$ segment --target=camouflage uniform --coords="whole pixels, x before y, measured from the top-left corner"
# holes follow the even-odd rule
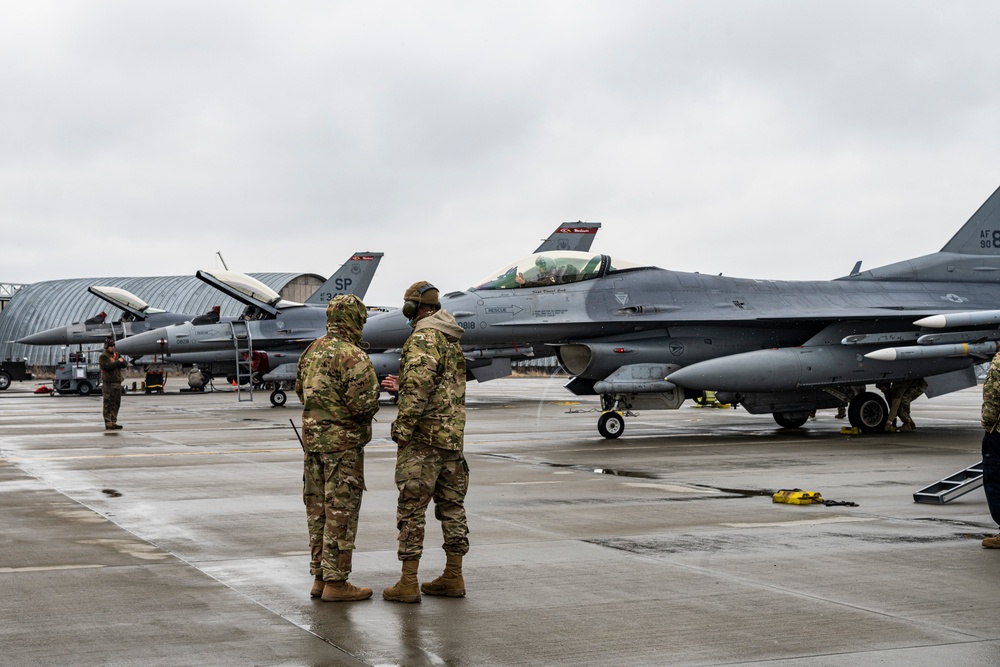
[[[129,364],[114,352],[108,352],[106,344],[104,351],[99,355],[99,365],[101,372],[103,403],[103,416],[106,429],[116,428],[118,412],[120,408],[124,375],[122,371]]]
[[[433,498],[435,505],[435,518],[441,521],[444,538],[443,548],[446,554],[464,556],[469,550],[467,521],[464,505],[469,479],[468,467],[463,455],[465,418],[465,360],[458,341],[464,332],[446,311],[440,310],[417,322],[402,350],[399,384],[398,415],[391,428],[392,439],[399,444],[395,476],[399,495],[397,509],[398,557],[400,561],[416,561],[422,556],[426,508]]]
[[[1000,423],[1000,363],[1000,353],[993,358],[983,386],[983,402],[981,412],[981,424],[985,432],[982,442],[983,470],[983,485],[989,508],[993,521],[1000,525]]]
[[[910,427],[906,430],[911,430],[916,427],[910,415],[910,403],[924,393],[928,385],[923,378],[915,380],[892,384],[890,394],[891,398],[889,415],[887,421],[887,425],[894,425],[897,415],[904,427]]]
[[[367,314],[364,304],[354,295],[337,295],[327,307],[327,335],[314,341],[299,358],[295,391],[303,405],[302,429],[304,454],[303,497],[306,509],[311,549],[310,572],[328,581],[347,581],[350,570],[364,483],[364,446],[372,439],[372,420],[378,409],[378,382],[369,358],[358,346]]]

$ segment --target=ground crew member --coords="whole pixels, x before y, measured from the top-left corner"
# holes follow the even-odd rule
[[[360,507],[364,489],[364,446],[372,439],[372,420],[378,409],[379,382],[368,356],[358,345],[368,312],[362,301],[353,295],[337,295],[327,306],[327,334],[311,343],[299,358],[295,391],[303,405],[302,442],[304,453],[303,493],[311,549],[310,572],[315,576],[310,595],[326,601],[352,601],[368,599],[373,589],[355,587],[349,583]]]
[[[101,370],[103,405],[103,416],[106,430],[118,430],[123,428],[116,422],[121,403],[122,389],[122,383],[124,379],[123,369],[127,367],[127,361],[115,352],[115,340],[110,337],[105,340],[104,350],[99,357],[99,366]]]
[[[466,595],[461,561],[469,549],[467,520],[464,505],[469,479],[468,467],[464,457],[465,395],[465,361],[459,341],[464,332],[452,315],[441,309],[438,290],[428,282],[417,282],[405,291],[403,312],[410,320],[413,331],[402,349],[399,378],[390,376],[382,385],[389,389],[398,384],[398,415],[391,427],[391,438],[398,444],[395,480],[399,493],[397,509],[398,557],[402,564],[401,579],[383,592],[383,599],[400,602],[420,602],[421,593],[457,597]],[[426,508],[433,498],[436,516],[442,526],[446,566],[440,577],[417,588],[417,572],[424,541]]]
[[[983,385],[983,402],[981,410],[981,423],[985,433],[982,441],[983,471],[983,485],[990,513],[994,522],[1000,525],[1000,353],[993,357]],[[984,548],[1000,549],[1000,534],[986,538],[981,542]]]
[[[892,384],[889,394],[890,401],[890,411],[888,416],[885,430],[893,430],[897,415],[902,423],[900,432],[910,432],[916,428],[910,414],[910,403],[925,392],[928,385],[924,379],[919,378],[915,380],[906,381]]]

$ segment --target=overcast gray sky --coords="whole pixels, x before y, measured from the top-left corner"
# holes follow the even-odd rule
[[[830,279],[846,274],[858,259],[868,268],[937,251],[1000,184],[1000,3],[992,1],[651,1],[355,2],[5,1],[0,4],[0,226],[0,283],[97,276],[178,275],[218,266],[218,250],[232,270],[331,273],[356,249],[386,253],[366,302],[396,304],[408,283],[426,278],[445,290],[464,288],[533,247],[562,221],[602,221],[594,248],[622,258],[679,270],[776,279]]]

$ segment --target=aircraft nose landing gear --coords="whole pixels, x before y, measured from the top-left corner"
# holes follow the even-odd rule
[[[621,436],[625,429],[624,416],[638,416],[630,408],[630,404],[625,397],[618,395],[601,395],[601,402],[602,414],[598,421],[598,431],[606,439],[616,439]]]
[[[287,395],[285,391],[280,388],[275,388],[270,395],[270,401],[273,406],[278,407],[282,407],[286,404],[287,400]]]
[[[623,417],[621,413],[616,411],[609,411],[602,414],[598,422],[598,430],[601,435],[608,439],[616,439],[623,433],[625,425]]]

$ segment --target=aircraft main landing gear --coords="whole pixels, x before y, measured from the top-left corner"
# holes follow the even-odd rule
[[[888,416],[888,407],[880,395],[870,392],[864,392],[851,399],[848,408],[848,418],[851,425],[864,433],[876,433],[884,430]]]

